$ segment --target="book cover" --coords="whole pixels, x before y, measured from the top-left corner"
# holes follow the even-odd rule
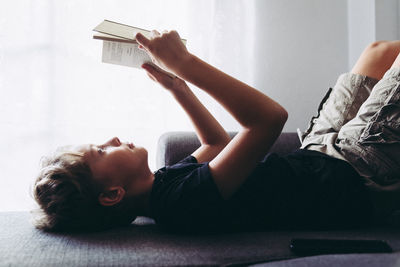
[[[139,28],[115,22],[108,20],[104,20],[104,21],[94,28],[93,31],[94,31],[111,36],[115,36],[115,37],[134,41],[135,37],[138,32],[142,33],[145,37],[150,38],[150,31]]]

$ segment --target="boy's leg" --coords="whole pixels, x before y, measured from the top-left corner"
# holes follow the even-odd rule
[[[366,76],[380,80],[388,69],[389,69],[395,60],[397,56],[400,51],[400,41],[379,41],[371,44],[365,49],[359,58],[351,71],[353,73],[362,75]]]
[[[342,126],[355,117],[361,105],[368,97],[373,87],[388,69],[395,59],[397,54],[400,49],[400,41],[394,42],[376,42],[370,45],[364,50],[353,69],[351,73],[342,74],[333,88],[329,90],[327,94],[322,101],[318,109],[318,115],[312,118],[309,127],[303,135],[303,142],[301,148],[314,149],[336,157],[344,159],[333,147],[338,133]]]
[[[338,134],[336,144],[339,149],[341,154],[350,162],[361,175],[367,178],[367,184],[376,189],[384,189],[395,188],[400,189],[400,85],[400,53],[393,64],[391,69],[387,71],[382,80],[377,83],[367,100],[363,103],[355,117],[342,127]]]

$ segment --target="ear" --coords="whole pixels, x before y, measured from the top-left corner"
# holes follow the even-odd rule
[[[98,198],[100,204],[104,206],[112,206],[120,202],[123,198],[125,194],[125,190],[120,186],[114,186],[116,187],[111,187],[107,189],[107,191],[100,194]]]

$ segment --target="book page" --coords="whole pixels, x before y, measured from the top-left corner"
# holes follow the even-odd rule
[[[97,33],[93,35],[93,39],[102,40],[111,41],[124,42],[133,43],[137,43],[137,41],[135,40],[128,39],[119,37],[106,34],[101,33]]]
[[[148,54],[144,51],[138,48],[138,44],[134,43],[119,42],[113,41],[103,41],[102,58],[102,62],[107,63],[120,65],[132,67],[137,68],[141,68],[141,66],[144,62],[151,63],[152,61]]]

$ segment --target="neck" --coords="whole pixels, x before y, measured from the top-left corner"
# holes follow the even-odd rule
[[[150,214],[150,200],[152,188],[154,180],[154,174],[150,171],[148,176],[144,181],[146,182],[142,184],[143,187],[141,193],[135,196],[130,197],[128,201],[135,213],[135,215],[140,216],[151,217]]]

